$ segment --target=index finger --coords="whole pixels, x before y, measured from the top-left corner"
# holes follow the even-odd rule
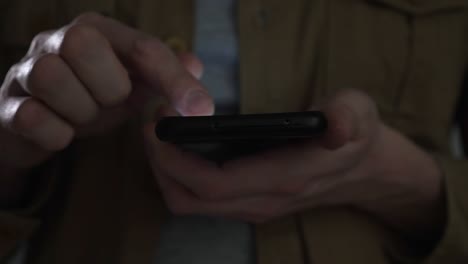
[[[177,57],[163,42],[156,38],[136,30],[117,21],[94,13],[89,13],[81,16],[74,21],[74,23],[90,25],[96,28],[107,39],[118,56],[129,69],[130,72],[143,80],[151,86],[155,88],[156,92],[167,98],[172,106],[182,115],[211,115],[214,111],[214,105],[212,100],[200,82],[193,77],[182,65]]]

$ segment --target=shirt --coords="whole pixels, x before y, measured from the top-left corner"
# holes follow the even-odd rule
[[[219,218],[202,216],[176,216],[172,215],[162,228],[159,246],[157,250],[155,264],[184,264],[188,263],[195,264],[199,263],[208,264],[214,263],[233,264],[247,264],[254,263],[253,242],[253,237],[250,226],[246,223]],[[239,100],[238,91],[238,46],[235,25],[235,0],[197,0],[196,7],[195,53],[204,63],[205,69],[202,82],[215,100],[217,114],[233,114],[237,112]]]

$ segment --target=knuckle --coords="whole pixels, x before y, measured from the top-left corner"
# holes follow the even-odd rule
[[[60,49],[60,54],[67,58],[79,58],[86,54],[92,44],[97,42],[101,42],[103,37],[101,35],[94,27],[82,24],[77,24],[71,26],[67,28],[64,34],[62,43]]]
[[[7,95],[11,95],[15,89],[16,88],[20,87],[23,83],[24,76],[20,73],[21,71],[22,63],[17,63],[13,65],[12,65],[6,74],[4,79],[3,84],[0,84],[0,96],[2,97]],[[18,80],[18,83],[14,82]]]
[[[32,67],[28,81],[27,88],[31,94],[40,96],[44,96],[53,93],[57,92],[59,79],[63,76],[63,64],[61,60],[57,55],[51,54],[46,54],[37,59],[37,60]]]
[[[50,36],[50,32],[42,32],[35,36],[30,45],[29,50],[27,54],[30,55],[36,54],[41,52],[43,50],[46,43]]]
[[[104,16],[97,12],[92,11],[88,11],[79,15],[79,16],[75,18],[74,22],[77,23],[88,24],[92,24],[96,23],[100,21],[104,18]]]

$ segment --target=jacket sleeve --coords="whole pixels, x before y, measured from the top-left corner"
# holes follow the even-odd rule
[[[444,234],[438,245],[424,263],[430,264],[453,263],[466,263],[468,260],[468,161],[459,160],[438,156],[437,159],[443,171],[445,178],[447,218]]]

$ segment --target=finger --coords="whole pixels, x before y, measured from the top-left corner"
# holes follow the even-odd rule
[[[136,88],[129,98],[129,102],[133,109],[137,110],[142,107],[140,106],[145,104],[145,102],[154,95],[154,91],[146,84],[141,82],[141,80],[132,79],[133,86]],[[180,61],[187,71],[189,71],[191,75],[195,78],[199,80],[202,78],[204,67],[202,63],[196,56],[191,53],[179,53],[178,57]]]
[[[312,143],[291,145],[228,162],[223,165],[224,172],[235,177],[229,177],[229,184],[234,187],[231,195],[248,194],[256,191],[260,193],[281,193],[286,194],[303,193],[311,181],[320,182],[329,175],[344,175],[359,162],[362,151],[366,149],[370,137],[374,136],[374,131],[378,126],[378,115],[372,100],[360,92],[349,90],[337,94],[323,110],[329,120],[329,127],[324,140],[324,147],[318,147]],[[333,179],[328,181],[333,184]]]
[[[184,67],[192,74],[192,76],[199,80],[203,77],[204,67],[202,63],[196,56],[191,53],[186,52],[188,53],[182,53],[178,54],[179,59]]]
[[[339,171],[336,165],[336,159],[344,160],[339,168],[350,167],[354,159],[342,159],[346,152],[332,153],[331,151],[303,146],[293,146],[263,153],[227,162],[221,167],[192,153],[183,151],[173,145],[159,141],[154,134],[154,125],[148,125],[146,129],[147,146],[154,166],[201,198],[207,200],[233,199],[244,197],[269,194],[280,196],[291,196],[301,194],[307,186],[308,181],[312,178],[319,179],[330,173]],[[317,166],[304,166],[304,164],[311,164],[311,160]]]
[[[207,199],[220,199],[238,195],[231,194],[239,189],[242,189],[243,183],[239,184],[236,180],[237,186],[232,186],[232,177],[238,175],[231,175],[215,163],[189,151],[185,151],[174,145],[160,141],[155,135],[154,128],[155,124],[149,124],[145,126],[145,136],[147,149],[153,165],[193,192],[198,196]],[[162,108],[159,114],[159,118],[174,115],[174,112],[167,108]]]
[[[59,56],[49,54],[33,57],[17,66],[22,74],[17,75],[18,82],[22,85],[24,90],[35,97],[38,98],[54,111],[67,120],[76,125],[84,124],[93,120],[98,115],[98,106],[86,89],[76,77],[68,66]]]
[[[20,98],[10,97],[1,102],[0,113],[0,123],[9,128],[14,133],[20,135],[44,149],[48,151],[58,151],[64,149],[71,141],[74,135],[73,128],[65,122],[42,103],[31,97],[26,97]]]
[[[355,163],[355,159],[349,157],[353,150],[351,147],[346,147],[339,152],[335,152],[318,147],[313,142],[300,145],[290,145],[249,156],[226,162],[223,166],[224,171],[229,175],[236,175],[229,178],[229,185],[233,187],[228,195],[232,198],[254,193],[271,194],[284,196],[299,195],[305,191],[311,181],[317,182],[322,181],[329,175],[335,175],[341,173],[342,170],[349,168]],[[341,163],[337,167],[337,162]]]
[[[177,57],[167,46],[157,39],[146,35],[116,21],[96,14],[86,14],[77,19],[74,23],[89,25],[94,27],[105,37],[121,59],[133,70],[132,73],[144,80],[153,86],[155,90],[165,96],[176,110],[183,115],[211,115],[214,111],[214,105],[212,100],[200,83],[184,68]]]
[[[371,98],[359,91],[353,90],[344,90],[335,95],[324,108],[325,115],[327,116],[329,127],[326,134],[323,139],[323,146],[332,150],[339,148],[352,141],[357,141],[364,138],[364,139],[373,134],[374,130],[378,127],[378,113],[375,105]]]
[[[333,151],[317,146],[315,142],[309,142],[298,144],[291,144],[278,148],[226,162],[220,167],[191,153],[182,151],[173,145],[158,141],[154,135],[154,126],[148,129],[147,135],[151,136],[152,144],[147,144],[153,151],[153,158],[161,170],[201,198],[214,200],[225,199],[234,199],[242,197],[269,194],[283,196],[300,195],[309,187],[311,181],[323,182],[327,175],[340,175],[348,169],[353,167],[359,159],[356,153],[356,144],[349,144],[338,151]]]
[[[330,150],[336,150],[344,146],[355,137],[356,129],[356,114],[347,105],[334,102],[331,104],[326,106],[323,110],[327,119],[327,129],[324,136],[321,139],[321,145],[326,148]]]
[[[316,178],[337,170],[336,159],[342,160],[347,151],[337,153],[314,146],[312,147],[308,144],[292,145],[227,162],[221,167],[192,153],[184,151],[173,145],[159,141],[155,136],[154,124],[146,126],[145,135],[150,158],[155,166],[201,198],[214,200],[225,199],[233,199],[241,197],[269,194],[280,195],[292,195],[300,193],[305,186],[306,181],[310,180],[312,174]],[[162,109],[162,116],[173,114],[166,109]],[[312,160],[317,165],[312,168],[303,164],[310,164]],[[352,158],[345,160],[351,162]]]
[[[222,179],[224,176],[222,171],[218,168],[216,164],[191,153],[182,150],[173,145],[159,141],[156,136],[154,130],[154,124],[147,124],[144,129],[145,138],[148,156],[152,165],[155,170],[162,171],[166,174],[169,175],[182,184],[201,197],[212,198],[217,197],[218,193],[222,191],[227,186],[220,186],[223,184]]]
[[[57,54],[66,62],[99,104],[105,106],[114,106],[126,100],[131,91],[131,85],[128,73],[115,54],[110,44],[104,36],[97,30],[93,27],[85,25],[70,25],[59,30],[50,36],[48,40],[45,44],[47,51]]]
[[[237,216],[242,215],[247,217],[241,219],[256,222],[260,222],[283,215],[287,211],[290,206],[292,198],[279,197],[266,195],[266,196],[247,197],[231,200],[205,200],[201,199],[185,188],[162,173],[158,173],[157,180],[164,197],[169,208],[173,213],[181,215],[200,214],[214,216]]]
[[[39,34],[35,36],[26,55],[26,57],[30,57],[39,55],[45,53],[53,53],[53,51],[47,49],[50,48],[50,45],[47,45],[47,42],[50,41],[50,37],[56,32],[52,30],[49,31],[46,31]]]

